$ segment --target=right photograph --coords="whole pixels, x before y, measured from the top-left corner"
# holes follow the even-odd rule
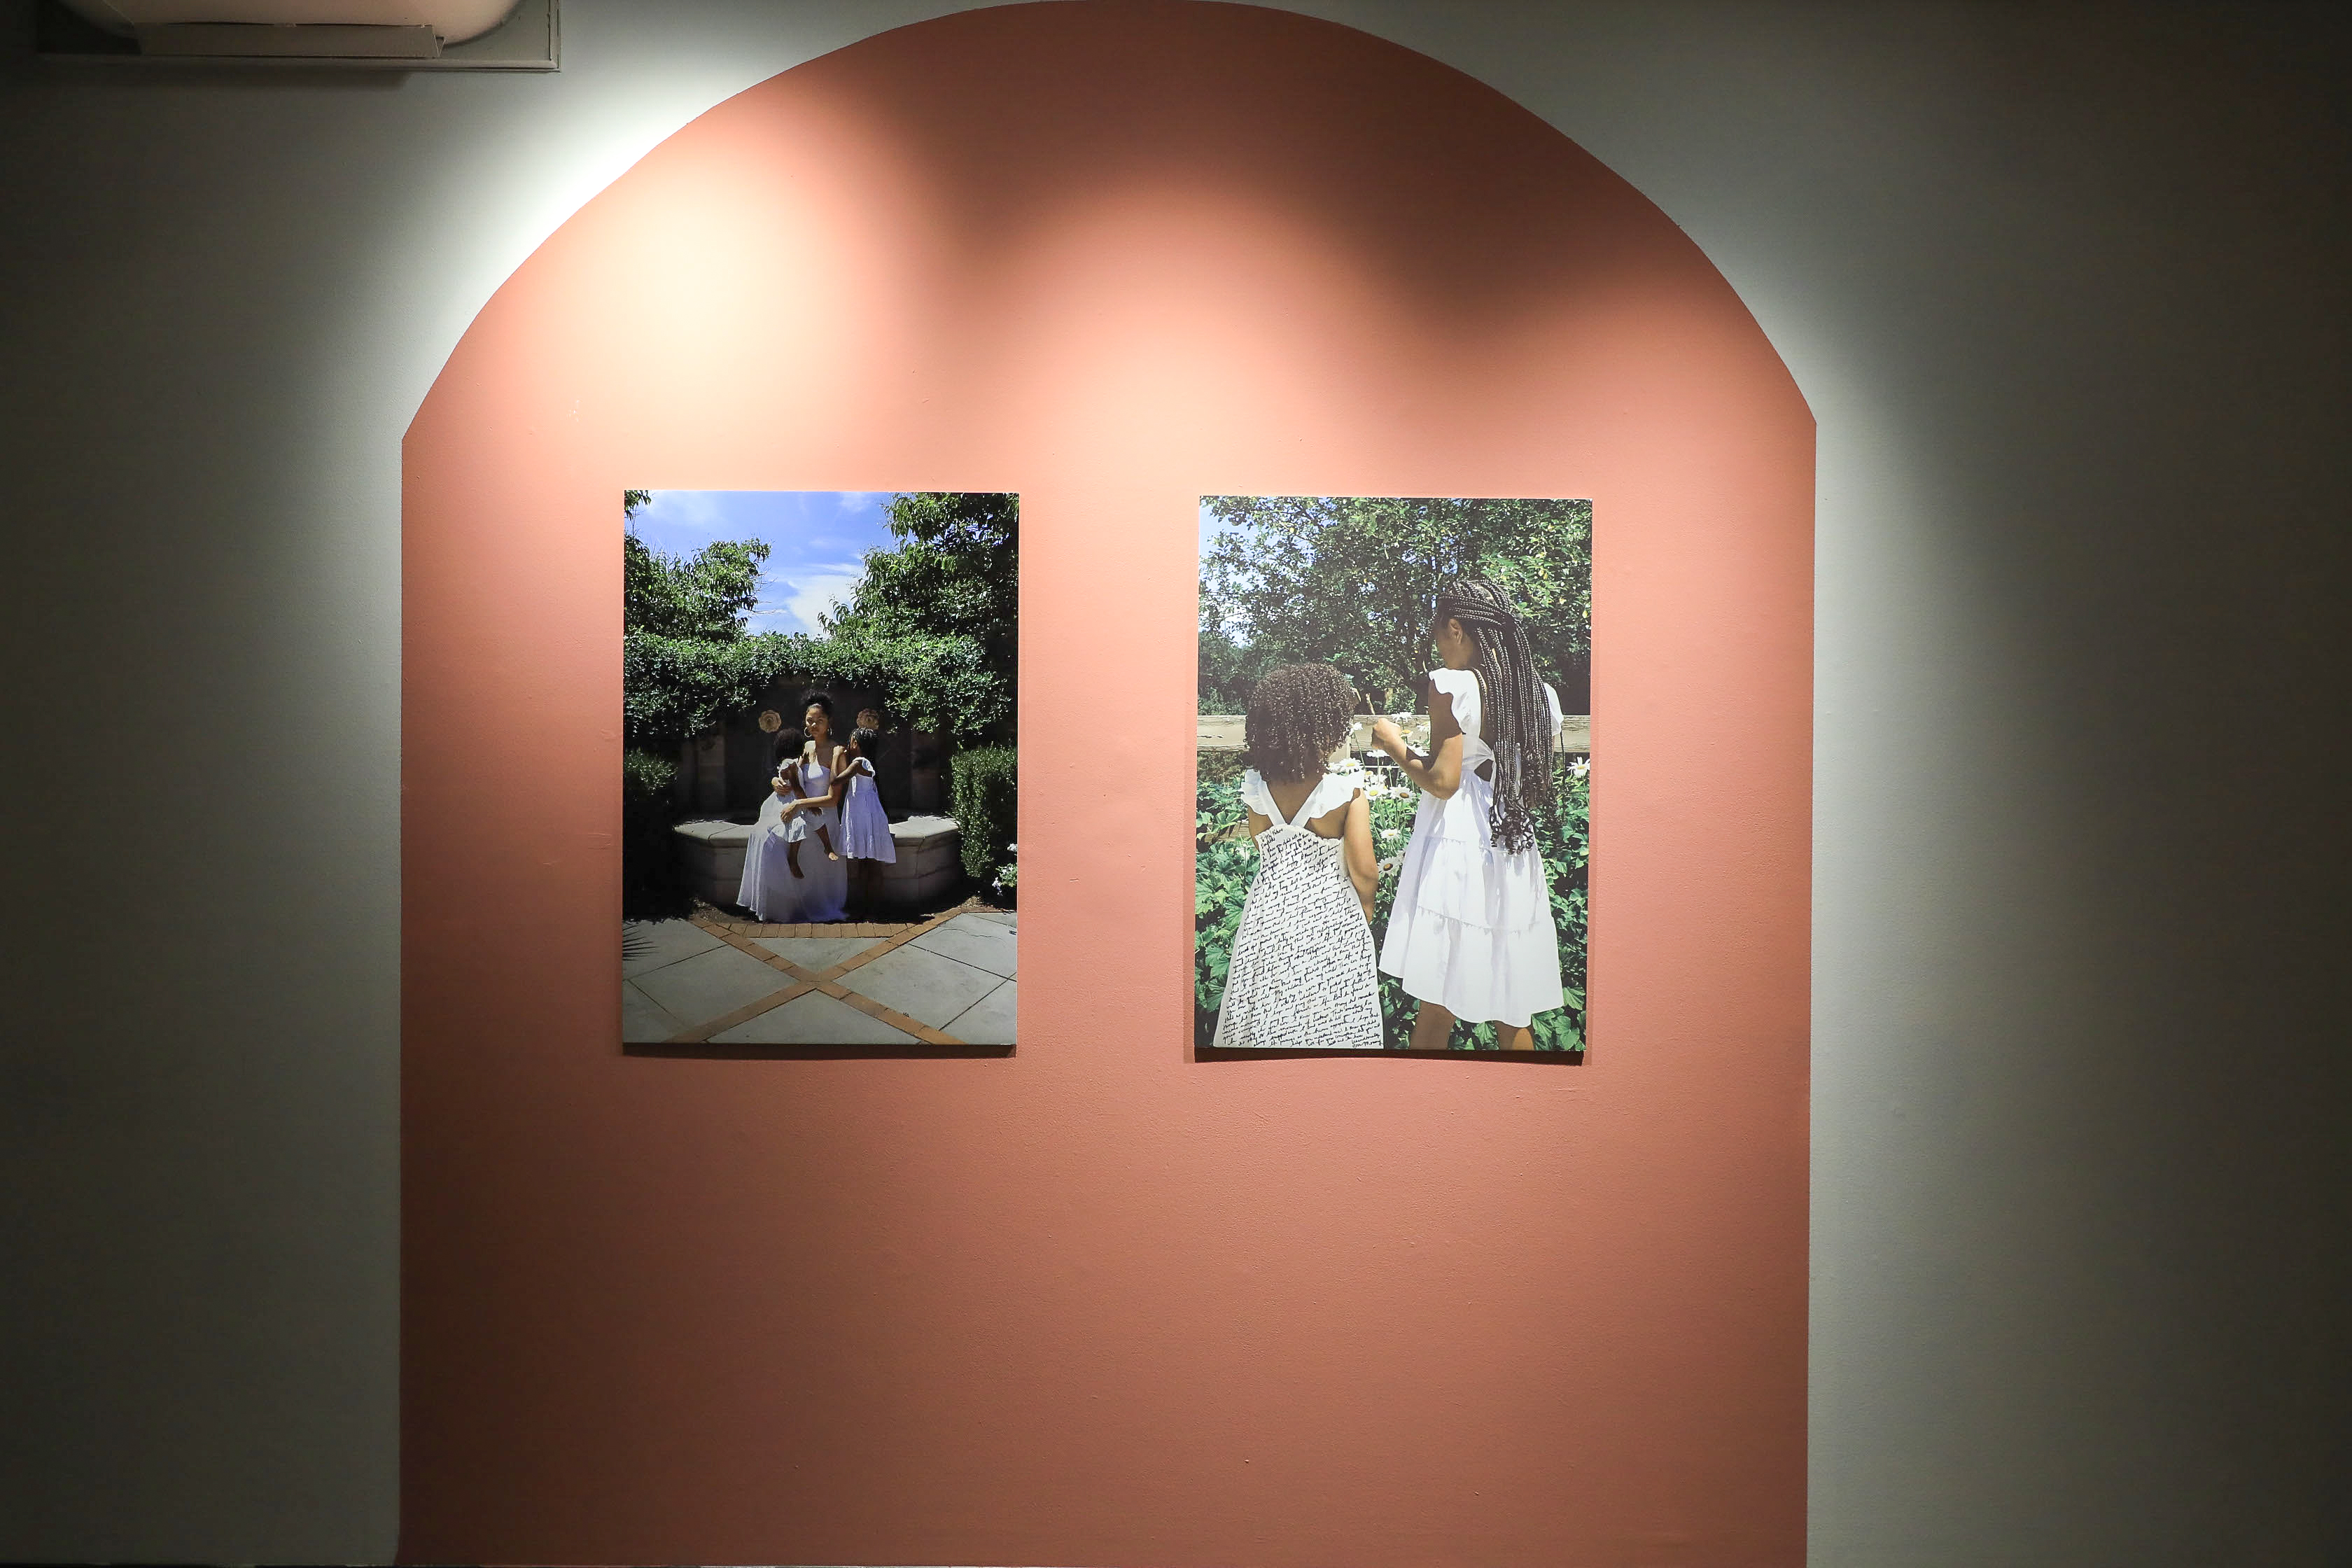
[[[1217,496],[1202,498],[1196,805],[1195,1046],[1221,1049],[1583,1053],[1586,1044],[1591,737],[1591,500],[1486,498]]]

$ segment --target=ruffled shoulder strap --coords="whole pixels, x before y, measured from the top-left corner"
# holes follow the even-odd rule
[[[1273,800],[1270,792],[1257,771],[1250,768],[1244,773],[1241,784],[1241,794],[1244,803],[1251,811],[1277,822],[1281,820],[1281,814]]]
[[[1433,693],[1442,692],[1449,698],[1454,721],[1464,734],[1466,752],[1480,755],[1492,755],[1479,734],[1483,729],[1481,691],[1477,676],[1474,670],[1441,668],[1429,672]]]
[[[1360,790],[1361,782],[1360,777],[1326,773],[1294,819],[1302,824],[1321,816],[1348,804]]]
[[[1475,699],[1477,691],[1477,677],[1474,671],[1467,669],[1458,670],[1442,667],[1429,672],[1428,678],[1433,689],[1448,696],[1458,708],[1465,697]]]

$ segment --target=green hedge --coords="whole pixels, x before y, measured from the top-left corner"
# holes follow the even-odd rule
[[[676,863],[669,841],[676,813],[672,792],[678,771],[675,762],[644,750],[628,750],[624,752],[623,891],[625,919],[657,919],[683,912],[691,901]]]
[[[813,686],[837,684],[881,691],[893,712],[912,726],[962,741],[981,739],[1011,713],[1011,680],[988,668],[978,642],[961,636],[886,637],[761,634],[725,642],[631,631],[624,637],[625,742],[630,746],[661,748],[698,735],[750,708],[772,682],[788,675]]]
[[[952,814],[961,830],[961,860],[966,872],[976,880],[986,881],[1009,859],[1008,850],[1017,836],[1017,778],[1015,749],[1009,747],[986,747],[957,752],[950,762]]]

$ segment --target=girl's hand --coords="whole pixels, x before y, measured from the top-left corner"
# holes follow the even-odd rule
[[[1371,737],[1374,744],[1388,754],[1401,760],[1408,752],[1402,731],[1392,720],[1382,716],[1371,726]]]

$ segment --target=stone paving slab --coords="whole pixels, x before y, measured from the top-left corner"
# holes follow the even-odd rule
[[[725,944],[685,918],[658,921],[623,921],[624,947],[623,976],[626,978],[660,968]]]
[[[970,964],[920,949],[910,942],[845,973],[837,984],[937,1029],[942,1027],[1003,983],[998,976]]]
[[[1014,929],[971,915],[961,915],[911,941],[910,946],[951,958],[1007,979],[1015,977],[1017,936]]]
[[[623,985],[622,1040],[625,1044],[648,1044],[665,1042],[688,1026],[688,1021],[677,1017],[650,998],[634,983],[625,982]]]
[[[999,924],[1017,931],[1017,915],[1015,911],[984,909],[970,911],[970,918]]]
[[[673,1015],[698,1023],[718,1017],[752,1001],[785,989],[793,981],[782,972],[730,946],[722,946],[640,975],[633,981],[648,997]]]
[[[821,972],[861,952],[878,946],[883,939],[869,937],[771,937],[752,939],[758,945],[812,973]]]
[[[914,1037],[821,992],[811,992],[711,1037],[715,1045],[895,1045],[914,1043]]]
[[[941,1028],[958,1039],[975,1045],[1015,1045],[1017,984],[1009,981],[992,991],[978,1003]]]

